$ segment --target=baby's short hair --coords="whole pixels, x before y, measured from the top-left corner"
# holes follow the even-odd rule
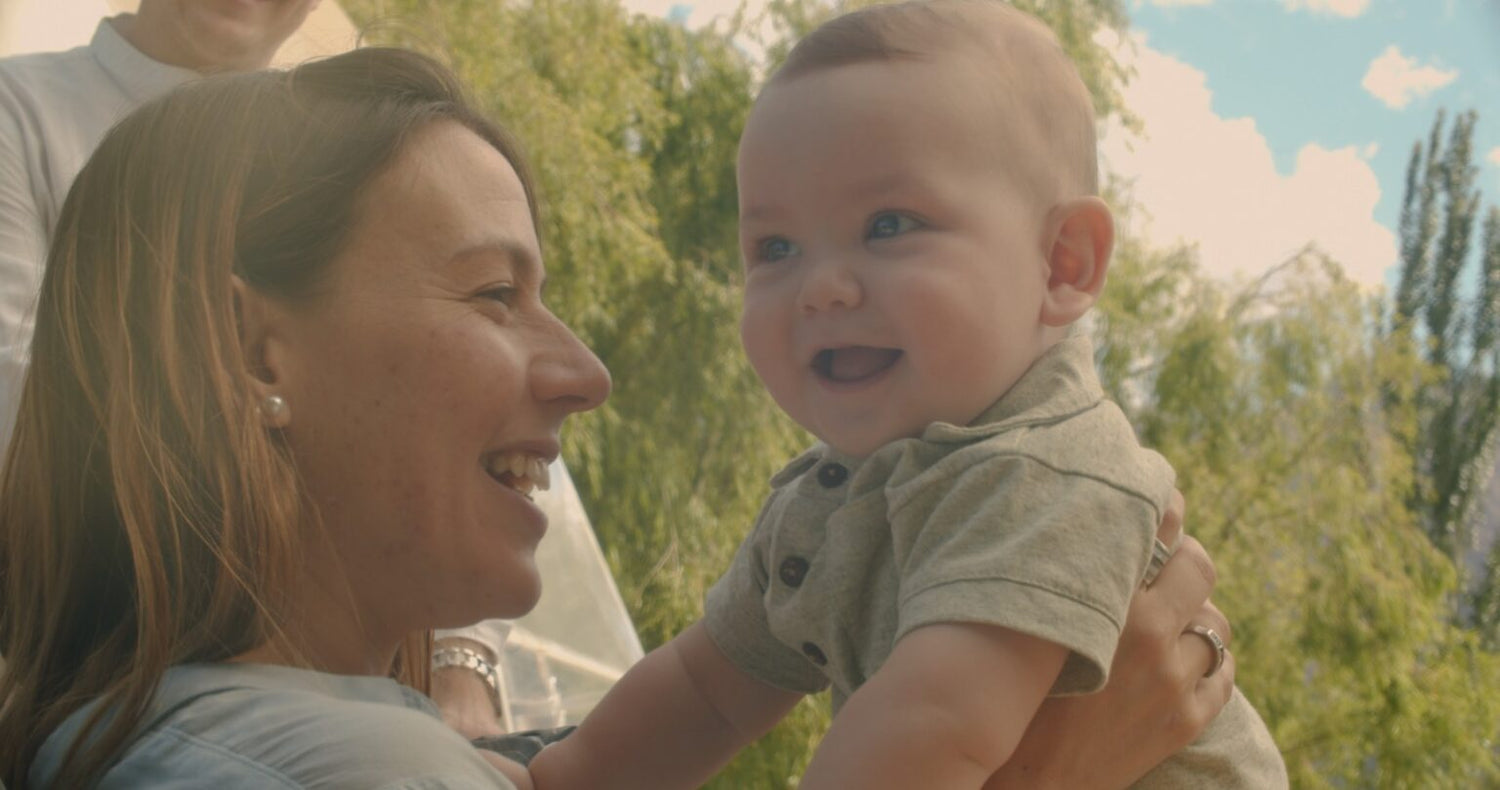
[[[984,59],[997,78],[992,98],[1009,123],[1021,125],[1029,139],[1038,140],[1050,156],[1042,157],[1027,175],[1039,191],[1056,190],[1056,200],[1098,193],[1097,143],[1092,99],[1074,65],[1051,30],[1040,21],[1000,0],[910,0],[893,4],[869,6],[831,19],[798,41],[767,87],[821,70],[867,62],[921,60],[964,54]]]

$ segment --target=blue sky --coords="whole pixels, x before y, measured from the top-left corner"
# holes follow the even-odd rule
[[[1425,137],[1439,108],[1480,111],[1474,149],[1482,167],[1479,184],[1489,204],[1500,205],[1500,2],[1491,0],[1130,0],[1131,29],[1146,48],[1202,74],[1213,114],[1222,119],[1251,120],[1268,147],[1277,176],[1290,179],[1299,172],[1298,155],[1311,146],[1320,151],[1353,150],[1373,174],[1379,191],[1371,215],[1376,223],[1393,232],[1397,224],[1407,162],[1414,142]],[[1329,236],[1357,229],[1358,219],[1345,214],[1339,228],[1326,228]],[[1345,262],[1370,274],[1374,262]],[[1160,77],[1158,70],[1142,72],[1142,81]],[[1358,178],[1351,178],[1349,190],[1361,189]]]

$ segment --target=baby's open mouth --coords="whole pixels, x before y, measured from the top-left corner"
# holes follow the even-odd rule
[[[486,464],[486,470],[491,477],[502,484],[514,489],[530,500],[533,490],[547,491],[550,487],[550,474],[547,459],[527,452],[513,451],[496,453],[489,458]]]
[[[903,353],[900,349],[859,346],[850,346],[819,351],[814,358],[811,366],[820,378],[840,383],[851,383],[873,378],[891,367],[899,360]]]

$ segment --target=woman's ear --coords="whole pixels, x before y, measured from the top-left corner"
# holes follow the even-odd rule
[[[261,418],[269,428],[283,428],[290,423],[290,410],[283,390],[286,384],[282,343],[276,328],[281,311],[269,298],[247,284],[237,275],[232,275],[233,301],[237,326],[245,365],[243,381],[259,409]]]
[[[1101,198],[1090,196],[1066,201],[1053,208],[1047,218],[1045,242],[1049,269],[1046,297],[1042,305],[1041,318],[1043,324],[1054,327],[1067,326],[1081,317],[1092,307],[1102,290],[1108,269],[1114,238],[1114,225],[1111,211]]]

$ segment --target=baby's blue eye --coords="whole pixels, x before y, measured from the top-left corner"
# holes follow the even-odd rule
[[[761,241],[758,246],[758,259],[763,262],[775,262],[796,254],[797,250],[796,245],[782,237],[772,237]]]
[[[921,225],[917,220],[905,214],[894,212],[886,212],[875,215],[871,220],[867,238],[880,239],[893,237],[917,228]]]

